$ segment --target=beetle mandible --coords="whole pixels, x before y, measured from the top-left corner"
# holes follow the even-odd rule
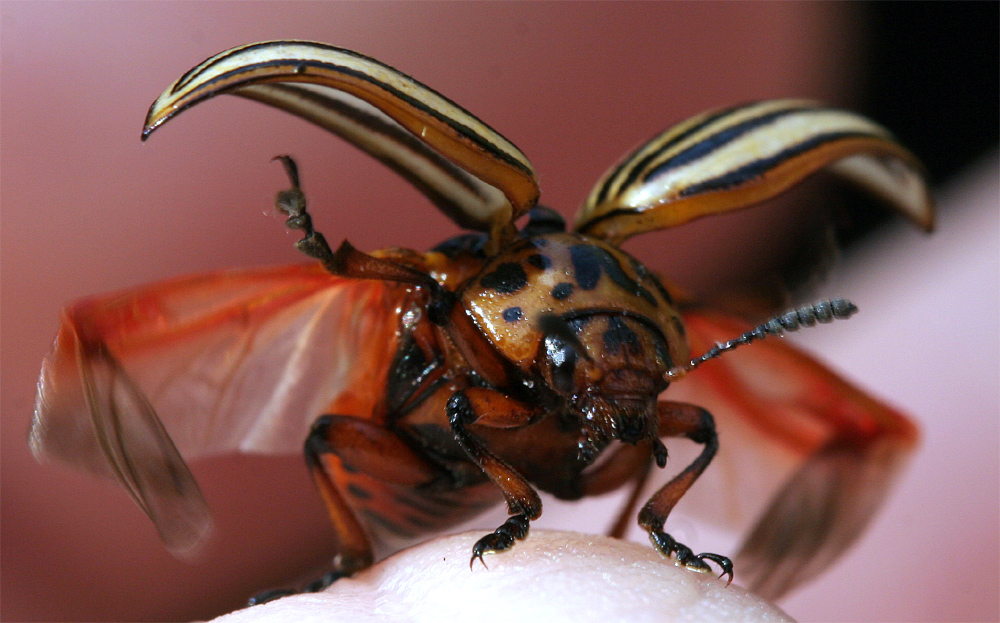
[[[672,298],[658,277],[618,246],[627,237],[760,203],[824,168],[866,187],[926,230],[932,226],[931,203],[919,163],[880,126],[856,115],[799,99],[757,102],[701,114],[660,133],[628,155],[599,180],[568,231],[558,213],[537,205],[539,187],[531,163],[513,144],[456,104],[393,68],[349,50],[312,42],[275,41],[234,48],[205,60],[168,88],[150,107],[142,139],[183,110],[222,92],[249,98],[295,114],[350,141],[406,177],[459,226],[475,231],[449,240],[426,253],[396,248],[364,254],[345,241],[335,252],[313,227],[294,160],[281,156],[292,186],[275,200],[291,228],[304,233],[296,247],[318,262],[309,265],[212,273],[79,301],[65,308],[55,345],[43,364],[30,442],[37,457],[55,457],[118,480],[153,521],[170,550],[183,554],[201,542],[211,524],[204,501],[183,459],[232,451],[284,453],[305,441],[306,461],[336,527],[337,558],[328,582],[373,564],[373,530],[414,536],[464,520],[503,497],[511,516],[474,545],[471,561],[511,548],[542,510],[536,488],[570,500],[633,483],[633,503],[652,464],[666,465],[665,437],[685,437],[703,446],[696,459],[650,497],[637,516],[657,551],[692,569],[707,571],[711,560],[732,580],[733,564],[727,556],[694,552],[663,531],[668,513],[711,462],[719,443],[713,416],[698,405],[657,399],[675,379],[721,379],[737,413],[756,402],[821,426],[826,434],[794,439],[803,449],[801,468],[759,520],[744,548],[751,588],[773,598],[825,567],[864,527],[894,467],[914,446],[916,430],[905,417],[865,396],[804,355],[773,339],[756,348],[793,369],[795,392],[778,400],[718,361],[688,376],[698,366],[750,341],[853,314],[854,306],[842,298],[802,307],[754,328]],[[822,522],[810,523],[799,502],[840,495],[835,487],[816,492],[808,483],[845,477],[843,455],[871,475],[871,495],[839,502]],[[689,342],[706,352],[693,359]]]

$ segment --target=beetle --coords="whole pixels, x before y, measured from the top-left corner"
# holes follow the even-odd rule
[[[761,101],[703,113],[672,127],[629,153],[597,182],[568,232],[558,213],[538,205],[539,187],[531,163],[512,143],[452,101],[384,63],[345,49],[305,41],[274,41],[227,49],[186,72],[150,106],[142,139],[179,113],[220,93],[248,98],[297,115],[353,143],[405,177],[467,233],[425,252],[393,248],[364,253],[345,242],[335,251],[313,227],[294,160],[281,155],[291,185],[275,199],[311,264],[198,275],[82,300],[65,307],[55,345],[43,362],[29,444],[38,459],[53,458],[117,479],[153,521],[167,547],[180,556],[197,548],[211,528],[207,506],[184,460],[227,451],[290,453],[304,442],[306,462],[334,524],[337,552],[332,573],[312,589],[372,565],[374,540],[385,534],[415,536],[454,525],[503,499],[510,518],[475,544],[470,562],[512,548],[542,511],[537,489],[570,500],[633,484],[623,517],[630,515],[653,463],[662,468],[668,459],[662,437],[685,437],[703,447],[694,461],[658,490],[640,510],[637,519],[659,552],[694,570],[707,571],[712,561],[732,580],[733,564],[727,556],[692,551],[663,530],[669,512],[711,462],[719,445],[713,414],[698,403],[658,399],[673,381],[745,422],[770,454],[792,456],[793,474],[758,519],[739,555],[741,580],[772,599],[826,568],[860,533],[918,437],[907,417],[869,397],[787,344],[772,339],[720,361],[721,354],[768,336],[852,315],[856,308],[843,298],[805,306],[755,327],[672,295],[659,277],[620,248],[623,239],[761,203],[823,168],[863,186],[926,230],[933,226],[932,202],[917,159],[877,124],[852,113],[801,100]]]

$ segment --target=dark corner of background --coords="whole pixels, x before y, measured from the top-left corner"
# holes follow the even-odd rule
[[[926,166],[932,185],[938,188],[1000,144],[1000,2],[887,2],[874,1],[857,5],[866,26],[867,37],[861,112],[887,125],[900,141],[914,152]],[[845,242],[855,241],[889,217],[884,210],[862,210],[851,214],[852,223]]]

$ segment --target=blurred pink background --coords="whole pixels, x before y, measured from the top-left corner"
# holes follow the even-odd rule
[[[345,236],[361,249],[400,244],[423,250],[456,230],[410,187],[373,161],[298,120],[235,98],[220,98],[182,116],[142,145],[138,135],[147,105],[174,79],[204,58],[233,45],[278,38],[314,39],[358,50],[407,72],[465,106],[517,144],[538,170],[545,202],[570,217],[600,174],[631,148],[674,122],[706,109],[759,98],[798,96],[851,105],[864,26],[848,3],[493,4],[265,3],[7,3],[0,4],[2,268],[2,576],[3,620],[177,620],[212,616],[241,605],[249,594],[323,563],[330,556],[330,527],[300,458],[222,457],[193,466],[216,516],[217,534],[201,561],[192,566],[169,557],[146,519],[116,486],[33,460],[25,444],[38,366],[54,334],[59,306],[74,298],[191,272],[301,261],[271,204],[287,180],[270,158],[284,152],[296,155],[319,227],[334,242]],[[946,201],[972,207],[949,212],[936,239],[906,231],[848,263],[837,285],[855,285],[883,305],[834,336],[808,335],[799,343],[830,357],[844,373],[913,414],[925,428],[925,447],[873,528],[834,569],[781,604],[799,620],[986,620],[998,617],[998,444],[997,197],[995,161],[975,183],[985,195],[946,194]],[[696,288],[724,281],[793,234],[796,220],[766,208],[639,238],[628,248],[653,268]],[[542,526],[602,531],[614,500],[604,500],[608,510],[580,512],[578,506],[549,504]]]

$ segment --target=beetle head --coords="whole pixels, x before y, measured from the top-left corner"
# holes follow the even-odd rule
[[[657,395],[668,386],[662,377],[671,364],[666,343],[660,331],[645,321],[624,314],[596,313],[579,315],[569,320],[553,316],[545,316],[539,321],[544,333],[538,366],[544,380],[552,390],[562,398],[570,417],[579,418],[581,430],[580,458],[588,462],[613,439],[632,444],[657,438]]]

